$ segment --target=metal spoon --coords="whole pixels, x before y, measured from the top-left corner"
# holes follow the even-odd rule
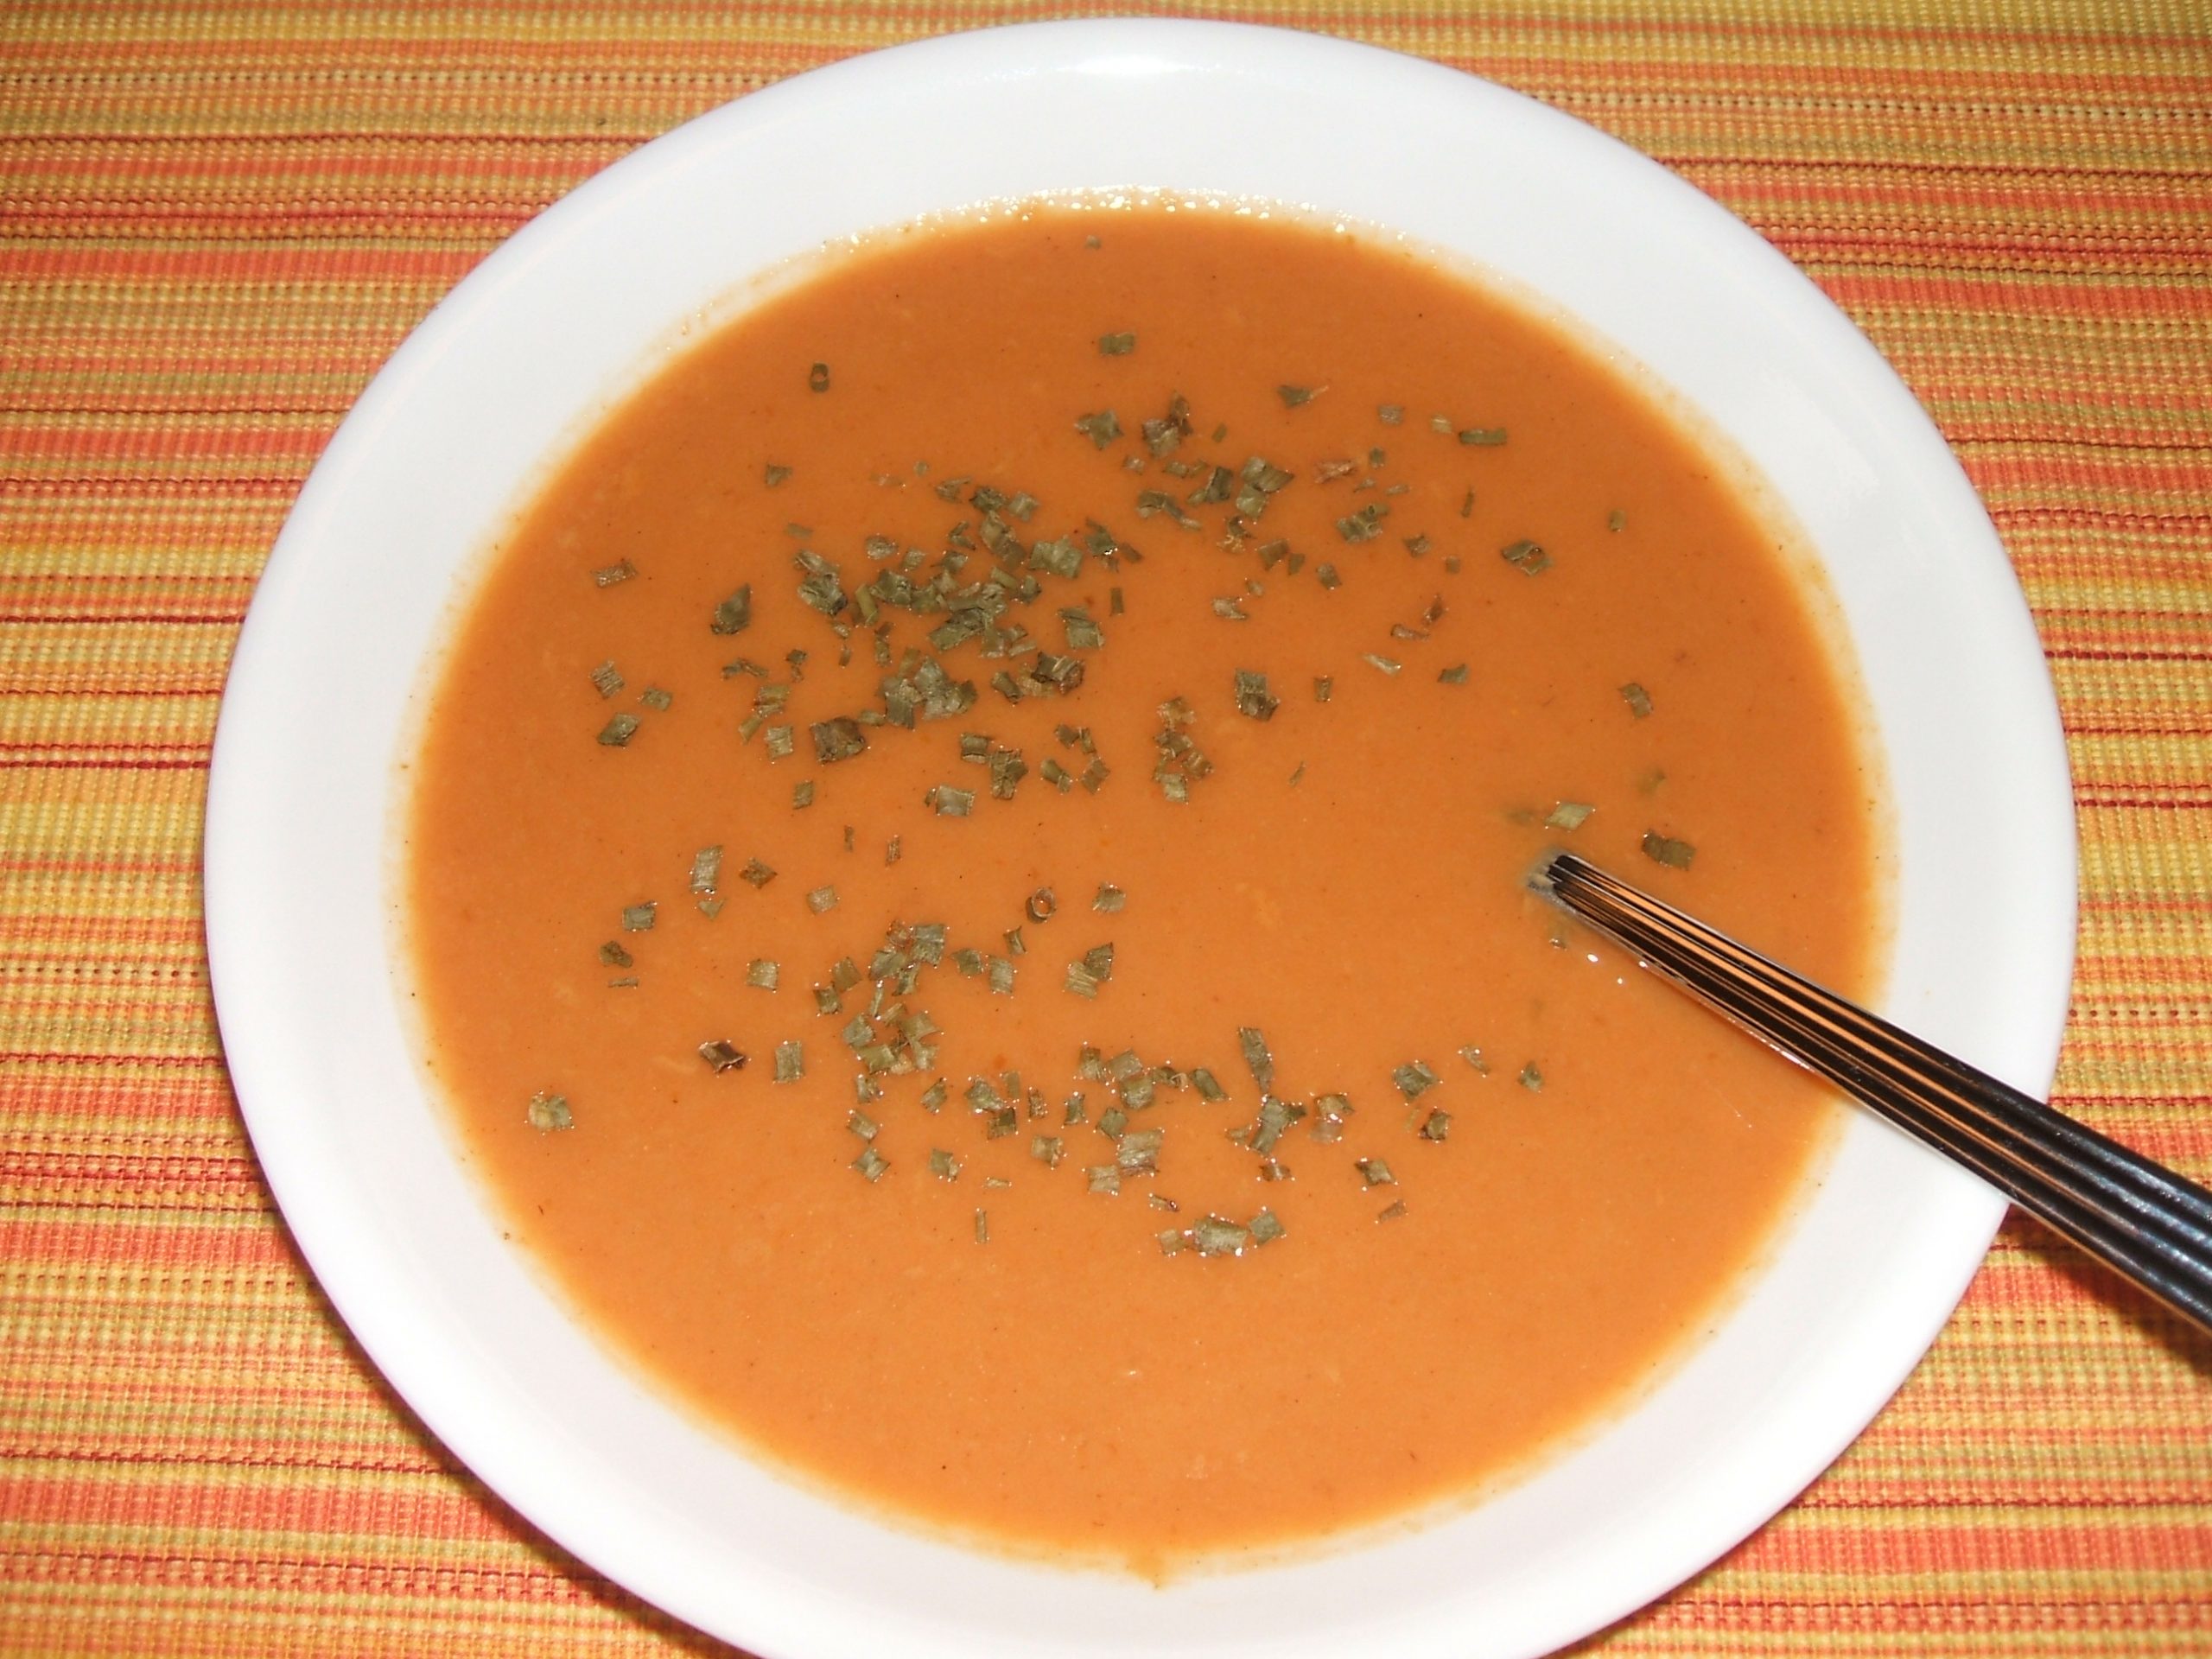
[[[1529,887],[1627,948],[1642,963],[1986,1179],[2019,1205],[2205,1330],[2212,1332],[2212,1192],[1822,988],[1570,853],[1548,854],[1529,879]]]

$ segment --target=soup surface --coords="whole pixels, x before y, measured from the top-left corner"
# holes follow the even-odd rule
[[[1847,691],[1778,531],[1693,435],[1581,342],[1385,239],[1229,209],[1046,206],[887,236],[778,293],[686,350],[584,442],[500,549],[453,644],[426,718],[409,821],[409,924],[427,1055],[511,1229],[609,1341],[706,1415],[797,1472],[903,1516],[1001,1546],[1168,1572],[1194,1558],[1312,1540],[1475,1493],[1621,1403],[1713,1319],[1803,1184],[1836,1109],[1821,1092],[1525,894],[1522,874],[1561,842],[1846,989],[1866,988],[1882,882],[1878,807]]]

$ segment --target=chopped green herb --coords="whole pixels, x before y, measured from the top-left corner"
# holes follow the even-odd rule
[[[1099,354],[1109,356],[1128,355],[1135,352],[1137,336],[1132,332],[1107,334],[1099,337],[1096,343]]]
[[[962,1161],[949,1151],[933,1148],[930,1151],[928,1161],[931,1172],[940,1179],[948,1182],[957,1179],[962,1167]]]
[[[623,907],[620,924],[626,931],[639,932],[650,931],[655,924],[658,906],[656,901]]]
[[[849,1112],[846,1126],[849,1131],[866,1141],[873,1141],[880,1131],[880,1127],[875,1121],[859,1110],[854,1109]]]
[[[1065,1143],[1061,1136],[1037,1135],[1033,1136],[1030,1148],[1031,1157],[1052,1168],[1057,1168],[1065,1156]]]
[[[701,1044],[697,1052],[715,1074],[742,1069],[747,1063],[748,1057],[727,1040],[718,1039]]]
[[[1355,1166],[1368,1187],[1395,1185],[1395,1179],[1386,1161],[1379,1158],[1356,1159]]]
[[[1398,1066],[1392,1073],[1393,1080],[1408,1103],[1440,1083],[1440,1077],[1425,1061],[1414,1061]]]
[[[1116,1164],[1087,1166],[1084,1172],[1088,1192],[1111,1196],[1119,1194],[1121,1184],[1121,1171]]]
[[[1116,912],[1124,908],[1127,896],[1124,891],[1113,884],[1107,882],[1100,884],[1093,902],[1092,910],[1105,912]]]
[[[1179,1253],[1185,1247],[1185,1235],[1181,1230],[1171,1228],[1161,1230],[1155,1236],[1156,1241],[1163,1255],[1173,1255]]]
[[[836,907],[838,902],[838,895],[834,886],[826,885],[810,891],[805,896],[805,904],[814,914],[823,914]]]
[[[1535,1062],[1530,1061],[1522,1068],[1517,1079],[1521,1085],[1533,1092],[1540,1092],[1544,1085],[1543,1074]]]
[[[925,804],[930,805],[938,816],[951,817],[965,817],[971,815],[976,798],[975,791],[959,789],[946,785],[936,785],[925,795]]]
[[[752,959],[747,971],[747,983],[751,987],[774,991],[779,988],[780,970],[779,963],[772,959]]]
[[[1263,1208],[1255,1214],[1249,1229],[1252,1244],[1255,1247],[1262,1246],[1285,1236],[1287,1230],[1271,1210]]]
[[[1579,829],[1594,813],[1595,808],[1591,804],[1579,802],[1560,801],[1544,820],[1544,827],[1570,832]]]
[[[1276,391],[1285,408],[1296,408],[1311,402],[1319,391],[1326,388],[1312,388],[1292,385],[1281,385]]]
[[[1619,687],[1620,695],[1636,719],[1648,718],[1653,711],[1653,702],[1646,690],[1639,683],[1632,682]]]
[[[1471,428],[1460,429],[1456,435],[1462,445],[1474,447],[1493,447],[1504,445],[1508,440],[1506,428]]]
[[[868,745],[858,721],[841,716],[812,724],[810,730],[817,762],[828,764],[849,759],[863,753]]]
[[[711,632],[719,635],[733,635],[745,631],[751,624],[752,588],[750,583],[745,583],[715,607],[710,622]]]
[[[1389,512],[1388,507],[1378,503],[1370,503],[1336,521],[1336,527],[1341,537],[1348,543],[1357,543],[1374,539],[1382,534],[1381,521]]]
[[[1395,676],[1402,671],[1403,664],[1398,660],[1375,653],[1362,653],[1363,660],[1387,676]]]
[[[616,669],[613,660],[609,659],[591,671],[589,677],[602,698],[610,697],[624,687],[625,680]]]
[[[1165,1131],[1158,1128],[1126,1130],[1116,1141],[1116,1165],[1122,1173],[1129,1175],[1156,1173],[1158,1155],[1164,1140]]]
[[[1450,685],[1464,685],[1469,681],[1470,665],[1462,662],[1440,671],[1438,679],[1440,683]]]
[[[1122,429],[1114,410],[1109,409],[1080,416],[1074,423],[1075,429],[1090,439],[1096,448],[1103,450],[1122,435]]]
[[[1032,923],[1041,924],[1050,919],[1057,910],[1057,900],[1052,889],[1049,887],[1039,888],[1032,893],[1025,902],[1025,913]]]
[[[1237,599],[1217,597],[1211,601],[1211,607],[1214,615],[1224,620],[1241,621],[1250,620],[1248,614],[1242,607],[1241,602]]]
[[[620,747],[626,745],[641,724],[639,716],[625,712],[613,715],[597,734],[597,742],[602,746]]]
[[[1402,1199],[1395,1199],[1378,1213],[1376,1218],[1378,1224],[1402,1218],[1408,1212],[1406,1205]]]
[[[1395,426],[1402,423],[1404,416],[1404,408],[1402,404],[1386,404],[1378,405],[1377,415],[1382,423]]]
[[[1190,1074],[1191,1084],[1201,1096],[1209,1101],[1219,1101],[1228,1098],[1227,1092],[1209,1069],[1203,1067],[1193,1067]]]
[[[1233,671],[1235,702],[1239,712],[1262,722],[1270,720],[1277,710],[1280,700],[1269,692],[1266,674],[1242,669]]]
[[[1209,1214],[1197,1222],[1191,1230],[1192,1242],[1201,1256],[1235,1255],[1241,1254],[1252,1239],[1248,1229],[1217,1215]]]
[[[1325,703],[1330,701],[1332,694],[1333,682],[1331,677],[1316,677],[1313,683],[1315,697],[1318,702]]]
[[[629,581],[639,574],[636,569],[626,556],[614,564],[593,569],[592,575],[594,584],[601,589]]]
[[[542,1090],[533,1095],[526,1108],[526,1120],[531,1127],[543,1134],[574,1128],[574,1116],[567,1099],[562,1096]]]
[[[1342,578],[1334,565],[1325,562],[1315,565],[1316,578],[1324,588],[1332,590],[1342,586]]]
[[[773,1080],[779,1084],[798,1080],[804,1075],[803,1043],[796,1039],[779,1042],[775,1052]]]
[[[1686,841],[1664,836],[1652,831],[1646,831],[1642,839],[1641,847],[1646,856],[1661,864],[1675,869],[1687,870],[1691,868],[1696,850],[1694,845]]]
[[[640,693],[639,701],[646,707],[657,712],[665,712],[672,707],[672,695],[659,687],[648,687]]]
[[[981,1246],[988,1244],[990,1237],[989,1226],[987,1211],[979,1207],[974,1212],[973,1228],[975,1242]]]
[[[1533,576],[1549,568],[1552,562],[1549,554],[1536,542],[1526,538],[1511,543],[1500,550],[1500,556],[1526,575]]]
[[[1253,1027],[1240,1027],[1237,1033],[1240,1049],[1245,1063],[1263,1092],[1271,1087],[1274,1077],[1274,1058],[1262,1031]]]
[[[808,385],[810,391],[817,394],[828,391],[830,382],[830,366],[825,362],[817,361],[810,365],[808,376]]]
[[[1418,1132],[1422,1138],[1436,1142],[1442,1142],[1447,1138],[1452,1121],[1450,1114],[1441,1109],[1432,1109],[1421,1124]]]
[[[757,889],[762,888],[775,878],[776,872],[756,857],[749,860],[740,872],[741,878]],[[717,857],[717,868],[720,849],[715,849]]]
[[[850,1166],[871,1183],[878,1182],[890,1167],[889,1160],[871,1143],[863,1147],[861,1152]]]
[[[1618,533],[1624,530],[1627,521],[1626,512],[1619,509],[1615,509],[1609,512],[1607,518],[1607,529],[1609,532]]]
[[[689,890],[694,893],[708,895],[717,892],[723,849],[718,844],[700,849],[694,855],[689,880]]]
[[[988,963],[986,977],[989,989],[995,995],[1011,995],[1015,981],[1015,966],[1008,957],[995,957]]]

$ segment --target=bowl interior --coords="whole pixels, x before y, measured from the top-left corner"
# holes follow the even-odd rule
[[[211,957],[228,1060],[258,1154],[300,1243],[351,1329],[432,1429],[528,1517],[594,1565],[686,1619],[765,1654],[1341,1651],[1349,1641],[1412,1653],[1534,1654],[1599,1627],[1694,1572],[1777,1510],[1860,1429],[1931,1341],[1982,1255],[2002,1201],[1870,1118],[1857,1120],[1770,1265],[1705,1344],[1639,1407],[1517,1488],[1454,1519],[1294,1565],[1151,1587],[975,1555],[880,1524],[776,1479],[658,1399],[579,1330],[500,1236],[429,1098],[410,1046],[393,938],[394,815],[407,765],[412,699],[475,562],[552,456],[747,281],[846,235],[987,200],[1141,186],[1273,199],[1383,225],[1497,271],[1648,369],[1737,445],[1796,516],[1822,562],[1859,660],[1893,787],[1900,867],[1891,1015],[2026,1090],[2048,1086],[2067,997],[2075,904],[2071,810],[2055,706],[2032,627],[1993,530],[1934,428],[1866,340],[1775,251],[1694,189],[1586,126],[1440,67],[1320,38],[1217,24],[1104,22],[1042,25],[926,41],[798,78],[694,122],[605,172],[518,234],[442,304],[363,396],[303,491],[257,594],[225,697],[210,795],[207,887]]]

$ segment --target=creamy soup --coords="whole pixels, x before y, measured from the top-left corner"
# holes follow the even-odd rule
[[[606,1341],[702,1414],[795,1474],[899,1518],[1002,1548],[1166,1573],[1198,1558],[1307,1542],[1478,1494],[1618,1408],[1715,1319],[1804,1185],[1837,1109],[1821,1091],[1528,896],[1522,879],[1545,846],[1564,843],[1848,991],[1867,988],[1882,888],[1878,801],[1847,688],[1784,534],[1712,447],[1584,340],[1385,238],[1228,209],[1055,206],[906,231],[836,257],[684,349],[581,443],[490,562],[429,697],[408,829],[410,954],[428,1059],[507,1226]]]

